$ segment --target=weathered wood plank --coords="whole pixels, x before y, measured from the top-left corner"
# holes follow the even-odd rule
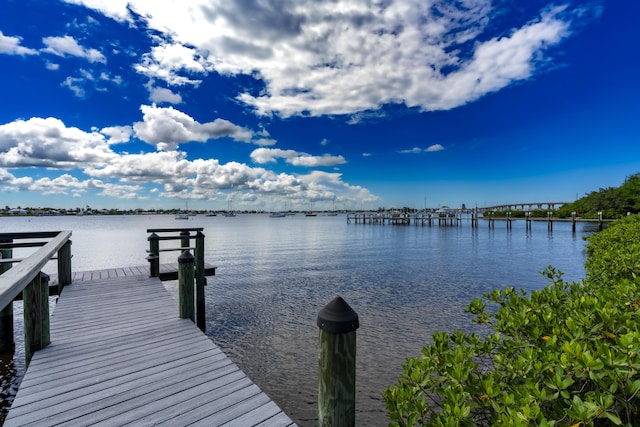
[[[241,425],[252,425],[264,422],[268,425],[287,426],[294,424],[230,359],[189,320],[178,318],[178,304],[157,279],[142,276],[139,269],[134,269],[137,275],[113,278],[108,276],[93,282],[76,281],[65,287],[51,318],[51,345],[35,353],[6,421],[5,426],[28,425],[40,426],[61,425],[125,425],[148,425],[154,423],[164,423],[168,425],[185,425],[192,422],[215,425],[239,419]],[[103,277],[94,273],[91,277]]]
[[[13,300],[34,278],[42,269],[49,260],[69,239],[71,235],[71,231],[65,231],[59,233],[50,241],[21,262],[15,265],[9,270],[0,275],[0,308],[3,308],[13,301]]]

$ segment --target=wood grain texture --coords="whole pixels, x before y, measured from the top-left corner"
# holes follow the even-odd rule
[[[242,425],[292,426],[296,424],[263,392],[206,336],[188,319],[178,318],[178,304],[165,289],[158,278],[148,278],[137,269],[120,268],[74,276],[73,283],[65,287],[51,318],[51,345],[35,353],[5,422],[5,426],[100,425],[201,425],[212,426],[225,424]],[[137,276],[121,276],[136,271]]]

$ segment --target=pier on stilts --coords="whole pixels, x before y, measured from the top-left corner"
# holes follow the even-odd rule
[[[411,213],[405,212],[359,212],[347,214],[347,223],[362,224],[431,226],[436,225],[443,227],[457,227],[468,221],[473,229],[479,227],[480,220],[486,222],[489,228],[495,228],[497,222],[504,222],[506,229],[511,230],[515,221],[524,220],[526,230],[531,232],[532,222],[546,222],[548,231],[553,231],[553,222],[572,222],[572,232],[576,232],[576,224],[581,222],[596,223],[599,231],[606,225],[615,219],[604,219],[600,212],[597,219],[578,218],[574,211],[571,218],[553,218],[553,212],[548,212],[545,218],[533,218],[527,210],[523,218],[514,217],[512,211],[486,211],[482,212],[470,210],[458,211],[452,210],[448,212],[415,212]]]
[[[114,268],[88,272],[73,272],[71,268],[71,231],[35,233],[0,233],[0,247],[2,251],[0,283],[0,342],[6,350],[14,347],[12,324],[12,302],[21,295],[24,305],[25,351],[28,367],[4,426],[101,425],[249,425],[290,426],[296,424],[204,334],[204,296],[205,276],[215,274],[215,268],[204,262],[204,237],[201,229],[149,229],[148,266]],[[179,301],[175,300],[161,283],[161,278],[179,278]],[[28,257],[22,259],[12,258],[12,250],[19,247],[41,247]],[[160,254],[173,251],[181,252],[174,267],[160,263]],[[41,272],[44,265],[51,259],[57,260],[58,273],[50,277]],[[49,292],[60,295],[53,313],[49,315]],[[161,248],[159,241],[181,241],[177,248]]]

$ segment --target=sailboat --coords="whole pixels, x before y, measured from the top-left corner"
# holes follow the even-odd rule
[[[223,214],[223,216],[228,217],[235,217],[236,215],[232,208],[232,202],[230,199],[228,202],[228,209]]]
[[[175,215],[174,219],[179,220],[187,220],[189,219],[188,208],[188,199],[186,202],[186,210]]]
[[[313,212],[312,207],[312,203],[310,202],[309,204],[310,210],[305,212],[305,216],[312,217],[317,216],[317,214]]]
[[[333,199],[333,207],[332,211],[327,214],[329,216],[336,216],[339,214],[336,212],[335,205],[335,196]]]

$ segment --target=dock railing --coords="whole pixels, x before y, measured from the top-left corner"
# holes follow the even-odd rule
[[[57,258],[58,268],[58,293],[66,285],[71,283],[71,231],[0,233],[0,249],[2,257],[0,261],[0,331],[0,351],[13,351],[15,345],[13,337],[13,301],[22,293],[24,313],[25,355],[28,364],[34,352],[47,346],[50,342],[49,317],[49,284],[48,276],[42,274],[42,269],[49,260]],[[13,248],[41,247],[26,258],[13,258]],[[33,239],[48,239],[52,240],[46,241]],[[32,240],[18,242],[15,240]]]
[[[149,246],[147,259],[150,267],[150,277],[160,277],[160,253],[179,251],[178,262],[180,309],[180,317],[191,318],[202,331],[206,332],[205,299],[204,285],[206,286],[204,251],[204,242],[205,236],[202,232],[204,228],[163,228],[159,229],[147,229]],[[171,241],[180,239],[180,247],[160,248],[160,241]],[[193,303],[193,283],[195,277],[195,306]],[[195,245],[191,247],[191,240],[195,240]],[[168,233],[173,235],[158,235]]]

